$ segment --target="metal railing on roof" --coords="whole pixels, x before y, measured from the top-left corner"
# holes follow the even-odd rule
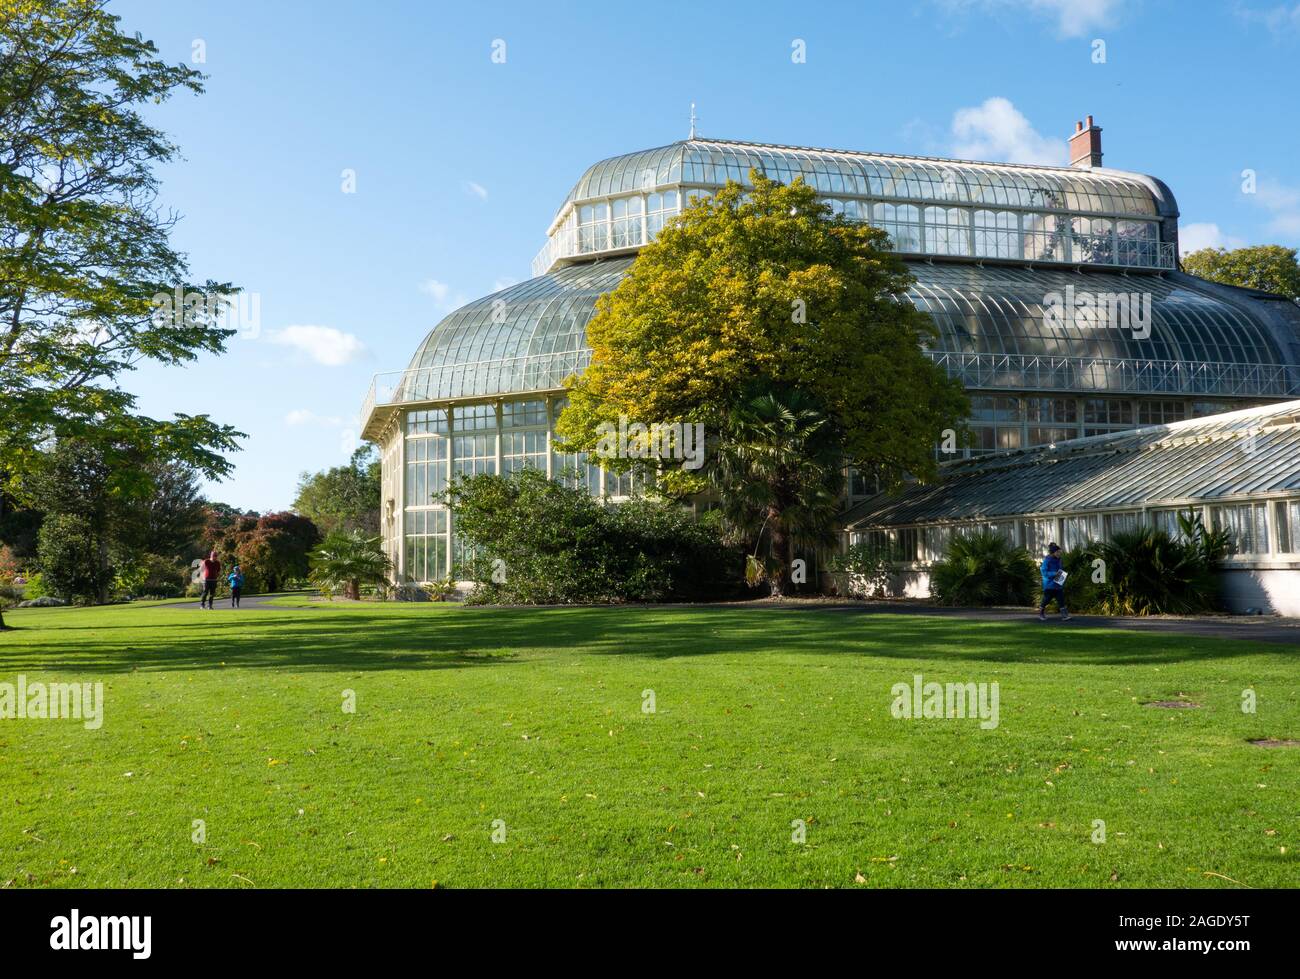
[[[970,389],[1032,390],[1190,396],[1300,398],[1300,366],[1281,365],[958,352],[929,350],[927,356]],[[375,374],[361,409],[361,431],[365,431],[377,408],[385,406],[559,390],[567,377],[584,371],[591,361],[590,349],[576,350]]]
[[[1288,365],[1253,364],[1035,355],[926,351],[929,357],[969,388],[1116,392],[1137,394],[1202,395],[1249,397],[1300,397],[1300,368]]]

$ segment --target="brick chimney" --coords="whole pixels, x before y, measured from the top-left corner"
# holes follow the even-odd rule
[[[1088,115],[1085,122],[1076,122],[1076,129],[1069,139],[1070,163],[1071,167],[1090,168],[1102,166],[1101,128],[1094,125],[1093,116]]]

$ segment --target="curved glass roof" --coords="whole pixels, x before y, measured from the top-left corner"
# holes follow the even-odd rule
[[[1225,394],[1262,395],[1294,392],[1297,372],[1260,322],[1212,295],[1161,277],[949,263],[908,262],[917,280],[909,292],[915,305],[933,316],[941,334],[931,353],[963,358],[963,372],[971,367],[970,358],[990,364],[990,371],[966,382],[971,388],[1019,388],[1025,385],[1024,362],[1036,358],[1067,357],[1097,363],[1047,386],[1102,390],[1137,383],[1142,390],[1213,393],[1222,380]],[[439,322],[421,344],[393,395],[396,402],[466,397],[558,388],[566,375],[586,367],[585,329],[599,294],[613,289],[634,260],[630,257],[561,268],[466,305]],[[1150,323],[1121,330],[1086,310],[1057,325],[1045,319],[1044,310],[1053,292],[1064,298],[1071,286],[1077,295],[1109,293],[1151,295]],[[1172,365],[1158,381],[1132,381],[1128,375],[1153,363]],[[1230,372],[1207,373],[1207,365],[1233,365]],[[998,367],[1016,360],[1018,375]]]
[[[1162,213],[1151,186],[1138,176],[1110,170],[986,163],[715,140],[694,139],[603,160],[588,169],[569,193],[559,213],[572,203],[672,184],[722,186],[729,179],[747,184],[749,169],[756,168],[785,184],[800,176],[822,194],[916,201],[934,201],[1145,217]]]
[[[530,374],[546,373],[545,366],[553,360],[558,371],[576,362],[573,355],[586,353],[585,330],[598,296],[613,289],[633,262],[632,257],[561,268],[510,287],[470,303],[447,316],[431,330],[411,360],[407,371],[424,372],[423,397],[460,397],[482,392],[474,388],[488,382],[485,374],[482,383],[469,379],[467,389],[439,392],[437,369],[489,362],[498,364],[495,373],[505,377],[527,364]],[[558,387],[564,374],[551,386]],[[415,395],[412,389],[405,400]]]
[[[908,265],[917,279],[909,294],[918,308],[933,315],[941,333],[940,349],[968,353],[1034,355],[1245,364],[1277,364],[1286,362],[1265,328],[1235,307],[1159,276],[1128,277],[1122,274],[959,264],[914,262]],[[1151,295],[1150,336],[1140,337],[1146,328],[1118,329],[1104,315],[1090,315],[1083,309],[1056,325],[1043,315],[1050,293],[1064,301],[1071,286],[1079,302],[1084,294]]]

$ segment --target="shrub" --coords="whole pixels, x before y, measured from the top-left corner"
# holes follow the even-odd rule
[[[49,596],[49,591],[45,584],[44,578],[42,574],[38,572],[34,572],[27,575],[26,584],[23,589],[22,598],[30,600]]]
[[[447,601],[453,598],[457,591],[457,583],[452,575],[448,575],[442,579],[421,585],[421,590],[430,601]]]
[[[79,599],[100,602],[106,601],[108,588],[114,576],[114,570],[106,559],[107,544],[99,535],[90,520],[79,515],[59,513],[47,516],[41,527],[38,539],[38,555],[45,585],[52,594],[68,600]]]
[[[886,597],[890,573],[890,557],[887,551],[874,547],[865,541],[859,541],[842,552],[836,552],[827,560],[827,568],[834,591],[840,595],[865,598]]]
[[[944,558],[932,566],[930,577],[931,594],[939,604],[967,606],[1024,605],[1033,603],[1040,579],[1037,567],[1026,550],[1014,546],[1000,534],[987,530],[954,537]]]
[[[133,556],[120,564],[113,582],[113,589],[115,593],[133,596],[151,595],[168,598],[182,596],[189,579],[188,570],[177,561],[155,554],[146,553]]]
[[[567,487],[535,470],[526,469],[507,476],[485,475],[455,479],[444,498],[456,509],[458,533],[479,558],[457,570],[476,582],[468,600],[473,603],[558,604],[705,599],[737,591],[742,557],[725,546],[714,523],[697,519],[678,505],[641,498],[618,504],[605,504],[580,490]]]
[[[14,579],[19,575],[19,565],[11,550],[6,546],[0,546],[0,609],[8,608],[24,597],[21,587],[14,584]]]
[[[1067,573],[1067,582],[1065,587],[1066,603],[1071,610],[1077,612],[1103,612],[1104,583],[1092,580],[1101,575],[1101,569],[1094,566],[1100,555],[1098,542],[1090,541],[1068,551],[1063,551],[1061,555],[1062,567]]]
[[[0,545],[0,584],[11,584],[14,578],[18,576],[20,569],[19,563],[11,548],[5,545]]]
[[[1218,604],[1217,563],[1228,551],[1228,539],[1224,533],[1205,529],[1198,516],[1194,518],[1179,517],[1184,539],[1175,539],[1163,530],[1147,527],[1115,534],[1109,541],[1096,545],[1096,553],[1105,563],[1105,581],[1100,590],[1099,608],[1108,614],[1133,615],[1202,613],[1215,610]]]

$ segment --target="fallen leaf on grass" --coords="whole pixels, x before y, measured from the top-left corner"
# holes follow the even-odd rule
[[[1215,872],[1210,872],[1203,872],[1203,876],[1220,878],[1247,888],[1250,886],[1225,875]]]

